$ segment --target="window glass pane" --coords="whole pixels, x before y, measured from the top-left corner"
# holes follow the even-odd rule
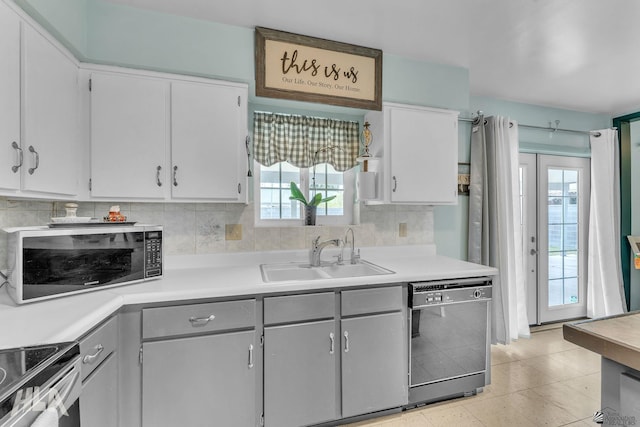
[[[300,218],[300,213],[299,202],[290,200],[290,182],[293,181],[300,186],[300,172],[298,168],[285,162],[276,164],[268,167],[264,166],[260,166],[260,219],[295,219]]]
[[[329,197],[335,195],[335,199],[318,207],[317,215],[327,215],[331,216],[335,215],[339,216],[344,215],[344,181],[342,172],[338,172],[329,164],[319,164],[315,166],[315,174],[312,167],[310,171],[311,177],[310,194],[312,198],[317,192],[322,193],[323,198]]]
[[[559,279],[555,280],[548,280],[548,291],[549,289],[548,298],[548,304],[551,308],[551,306],[563,305],[563,294],[564,290],[563,287],[564,283],[563,279]]]
[[[572,225],[564,225],[563,242],[563,247],[565,251],[576,251],[578,247],[577,244],[577,239],[578,227],[577,223]]]
[[[548,265],[549,306],[578,303],[578,265],[577,261],[578,239],[578,170],[572,169],[548,169],[548,228],[549,232],[548,249],[549,258]]]
[[[578,295],[578,282],[577,278],[568,278],[564,279],[563,300],[563,304],[575,304],[579,302]]]
[[[548,279],[558,279],[563,277],[563,252],[549,252],[548,261]]]

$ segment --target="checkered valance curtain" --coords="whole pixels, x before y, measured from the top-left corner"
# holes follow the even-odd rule
[[[254,112],[254,159],[267,167],[280,162],[286,161],[297,167],[311,167],[315,160],[315,164],[328,163],[332,165],[336,171],[345,171],[355,166],[359,150],[359,123],[351,121],[261,112]]]

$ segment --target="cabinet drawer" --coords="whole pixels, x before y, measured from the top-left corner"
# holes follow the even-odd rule
[[[333,318],[335,314],[335,294],[332,292],[319,293],[265,298],[264,303],[264,322],[266,325],[270,324],[312,320]]]
[[[342,296],[341,314],[345,316],[390,311],[401,310],[405,304],[402,297],[403,294],[401,286],[391,286],[393,287],[374,288],[345,291],[341,292]]]
[[[255,299],[238,301],[207,303],[155,308],[143,309],[143,327],[142,334],[144,339],[158,337],[200,333],[250,327],[255,327]]]
[[[113,317],[98,327],[86,337],[80,341],[80,348],[82,364],[82,378],[83,380],[111,354],[115,351],[117,344],[118,330],[117,317]]]

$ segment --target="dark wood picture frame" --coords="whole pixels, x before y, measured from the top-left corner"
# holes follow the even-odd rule
[[[320,103],[372,110],[382,110],[382,50],[354,45],[260,27],[255,27],[255,56],[256,96]],[[306,47],[315,52],[322,51],[322,55],[336,55],[340,59],[351,58],[355,61],[362,61],[367,65],[364,69],[356,67],[355,74],[348,74],[354,67],[342,67],[338,65],[337,71],[335,62],[318,64],[311,57],[299,59],[294,67],[291,55],[287,58],[289,69],[284,71],[285,63],[281,58],[267,57],[269,53],[266,47],[268,41],[280,42],[293,48]],[[285,76],[293,67],[293,71],[286,80],[291,83],[279,85],[269,84],[267,74],[269,73],[285,82]],[[349,86],[354,77],[358,78],[358,73],[367,77],[362,89]],[[317,73],[313,80],[309,77],[313,71],[312,61]],[[277,58],[279,69],[274,66]],[[338,94],[327,94],[327,90]],[[358,91],[366,94],[360,97]],[[331,71],[335,71],[332,75],[327,76]],[[324,79],[320,82],[318,87],[318,79]],[[270,69],[265,68],[271,63]]]

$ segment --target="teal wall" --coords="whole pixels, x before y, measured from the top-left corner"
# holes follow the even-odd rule
[[[469,111],[474,113],[481,109],[485,116],[498,115],[507,116],[521,124],[547,127],[551,121],[555,127],[555,120],[560,120],[559,127],[565,129],[592,130],[610,127],[612,118],[607,115],[585,113],[562,109],[532,105],[483,97],[470,96]],[[434,208],[435,237],[438,253],[466,260],[467,252],[468,218],[468,196],[459,196],[458,206],[440,206]],[[532,130],[521,127],[519,130],[520,146],[522,152],[535,152],[545,154],[580,156],[590,156],[589,136],[570,133],[551,133],[539,130]],[[469,162],[470,132],[470,125],[461,123],[459,146],[459,162]]]
[[[16,3],[39,22],[53,35],[75,54],[79,59],[83,59],[87,49],[88,0],[16,0]]]
[[[362,118],[365,111],[331,106],[254,97],[254,48],[253,29],[233,26],[136,9],[99,0],[18,0],[23,8],[48,28],[58,29],[54,33],[84,61],[179,73],[244,82],[250,85],[250,111],[269,108],[273,110],[307,114],[317,112],[347,119]],[[611,117],[498,100],[490,98],[470,96],[468,69],[414,60],[385,53],[383,57],[383,100],[452,109],[462,112],[461,117],[470,117],[471,113],[481,109],[487,115],[506,115],[523,124],[545,126],[557,119],[561,120],[560,127],[574,129],[596,129],[611,126]],[[468,198],[460,195],[458,206],[434,207],[434,237],[440,254],[466,259],[466,247]],[[536,131],[520,129],[521,145],[525,151],[578,155],[589,155],[588,139],[584,136]],[[470,124],[461,121],[459,135],[459,162],[469,162]]]

